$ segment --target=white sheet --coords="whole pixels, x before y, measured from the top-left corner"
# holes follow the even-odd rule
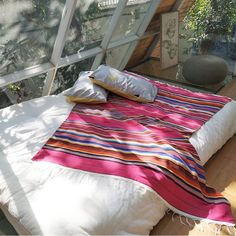
[[[6,108],[0,111],[0,202],[14,218],[13,226],[19,221],[19,227],[15,226],[17,231],[22,224],[22,228],[31,234],[46,234],[50,235],[69,234],[131,234],[135,235],[148,234],[152,228],[164,215],[167,208],[152,189],[139,183],[119,177],[105,176],[71,169],[47,162],[32,162],[31,158],[43,145],[67,116],[73,107],[65,101],[64,96],[51,96],[33,100],[25,103]],[[213,118],[203,126],[191,140],[204,163],[222,144],[227,139],[235,132],[236,127],[235,120],[230,118],[236,114],[236,106],[233,102],[224,107],[219,115]],[[224,126],[220,131],[224,138],[217,138],[217,147],[213,148],[216,142],[207,143],[211,137],[215,137],[219,126],[219,120]]]
[[[50,163],[44,162],[32,162],[31,158],[43,145],[70,112],[72,106],[67,104],[63,96],[56,97],[47,97],[38,99],[2,110],[0,114],[1,119],[0,126],[1,133],[0,140],[1,151],[0,156],[0,203],[6,207],[10,214],[14,216],[24,228],[32,234],[64,235],[75,234],[134,234],[138,235],[143,234],[148,234],[152,228],[164,215],[166,208],[158,198],[154,191],[141,184],[122,178],[93,174],[67,168]]]
[[[226,141],[236,133],[236,101],[232,101],[227,104],[207,122],[195,133],[194,133],[190,139],[190,143],[194,146],[201,160],[203,165],[209,160],[211,156],[219,150],[226,142]]]

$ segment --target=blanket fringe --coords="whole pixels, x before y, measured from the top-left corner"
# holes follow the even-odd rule
[[[230,235],[235,235],[236,236],[236,228],[234,226],[233,231],[234,232],[231,231],[232,227],[226,227],[227,230]]]
[[[174,219],[174,217],[176,213],[174,211],[172,214],[172,222],[176,221]]]
[[[185,217],[186,219],[186,221],[191,228],[195,225],[193,224],[191,224],[190,220],[192,219]],[[194,222],[194,221],[193,220],[193,222]]]
[[[192,230],[195,226],[199,232],[203,232],[205,231],[204,229],[205,225],[209,231],[216,236],[217,235],[222,235],[222,230],[224,231],[224,235],[228,235],[236,236],[236,227],[234,226],[225,225],[202,221],[198,220],[194,220],[188,217],[182,215],[176,214],[178,213],[171,211],[173,210],[168,209],[166,212],[166,214],[171,215],[171,219],[173,223],[176,220],[174,219],[179,219],[179,222],[183,225],[187,226],[188,228]],[[225,231],[227,231],[227,234],[226,233]]]
[[[204,232],[204,229],[202,224],[200,224],[200,221],[194,221],[196,229],[200,232]]]

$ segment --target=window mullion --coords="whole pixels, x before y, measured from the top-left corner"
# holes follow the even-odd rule
[[[157,8],[161,1],[162,0],[152,0],[152,1],[146,14],[144,18],[144,21],[142,22],[137,30],[136,34],[141,40],[141,38],[145,32],[149,24],[155,13]],[[121,60],[120,65],[118,69],[123,70],[126,65],[127,64],[135,49],[138,43],[138,41],[133,41],[135,42],[131,43],[126,53],[122,59]]]
[[[101,63],[106,51],[111,39],[112,39],[113,33],[114,33],[120,18],[122,15],[124,8],[125,8],[128,1],[129,0],[119,0],[118,4],[110,22],[109,27],[101,43],[101,48],[103,49],[102,53],[98,54],[95,59],[91,69],[92,70],[96,69]]]
[[[26,68],[26,69],[10,74],[3,76],[0,77],[0,87],[1,87],[17,82],[33,77],[47,72],[53,70],[54,67],[55,66],[50,63],[46,63],[42,64]]]
[[[66,39],[67,33],[70,27],[72,19],[73,16],[75,11],[77,0],[67,0],[63,11],[61,20],[53,50],[52,55],[50,60],[53,65],[55,66],[53,70],[48,73],[45,84],[43,90],[43,96],[46,95],[50,94],[50,93],[57,70],[57,67],[63,51]]]

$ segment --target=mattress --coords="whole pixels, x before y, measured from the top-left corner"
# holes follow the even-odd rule
[[[60,95],[39,98],[0,110],[0,136],[0,157],[5,157],[0,159],[0,205],[7,217],[19,234],[48,234],[52,235],[65,234],[120,234],[147,235],[164,215],[167,208],[159,197],[152,189],[137,182],[114,176],[108,178],[104,175],[75,170],[46,162],[32,162],[31,158],[39,151],[44,144],[66,118],[74,105],[67,103],[64,96]],[[191,137],[190,141],[196,149],[203,164],[236,132],[236,122],[233,118],[236,114],[236,102],[232,101],[216,114]]]

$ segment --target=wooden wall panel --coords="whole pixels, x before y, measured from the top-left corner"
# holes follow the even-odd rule
[[[156,11],[156,12],[149,25],[146,31],[146,32],[155,31],[157,30],[155,29],[159,29],[160,25],[160,15],[163,13],[169,12],[172,8],[176,1],[177,0],[162,0]]]
[[[160,59],[160,41],[159,41],[156,46],[153,50],[150,56],[150,57]]]
[[[159,5],[154,16],[149,25],[145,33],[150,32],[155,32],[160,31],[160,15],[164,13],[170,12],[173,7],[177,1],[178,0],[162,0]],[[127,65],[127,67],[134,66],[140,63],[144,58],[146,54],[147,50],[151,44],[154,38],[153,36],[150,37],[145,39],[140,42],[137,46],[130,60]],[[195,0],[183,0],[183,4],[182,2],[181,7],[179,10],[179,19],[181,22],[188,11],[192,6]],[[151,57],[160,58],[160,42],[158,42],[151,55]]]
[[[194,3],[195,0],[184,0],[179,10],[179,20],[180,22],[183,21],[184,18],[187,13]],[[158,58],[160,58],[160,42],[158,42],[151,55],[151,57]]]
[[[140,40],[136,48],[136,49],[130,59],[126,67],[131,67],[135,66],[141,62],[145,55],[147,50],[149,47],[154,38],[155,37],[149,37],[146,39]],[[138,49],[140,50],[137,50]]]
[[[169,12],[173,6],[175,4],[176,0],[162,0],[159,5],[154,16],[151,21],[145,33],[150,32],[155,32],[160,31],[160,16],[162,13]],[[147,50],[151,44],[154,38],[155,37],[151,36],[147,38],[140,41],[136,47],[136,48],[126,67],[129,67],[134,66],[140,63],[144,58],[146,54]]]
[[[194,0],[185,0],[182,5],[179,11],[179,21],[181,22],[184,18],[188,11],[192,6],[194,2]],[[156,58],[160,58],[160,42],[158,42],[151,55],[151,57]]]

